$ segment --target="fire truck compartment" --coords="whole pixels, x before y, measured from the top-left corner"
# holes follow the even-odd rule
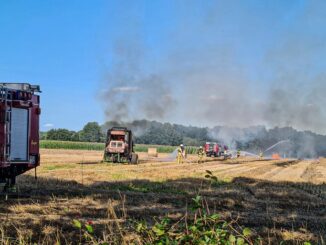
[[[10,160],[13,161],[28,161],[28,140],[29,134],[28,136],[29,118],[29,111],[28,109],[16,108],[12,108],[11,121],[11,134],[10,145],[11,143],[10,150]]]

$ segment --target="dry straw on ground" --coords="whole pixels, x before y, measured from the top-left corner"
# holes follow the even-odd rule
[[[287,160],[261,161],[247,158],[223,161],[218,159],[201,164],[196,164],[196,156],[190,156],[185,163],[179,165],[174,162],[161,162],[157,160],[165,158],[167,154],[159,154],[159,159],[154,161],[147,157],[147,153],[140,154],[140,165],[114,165],[101,162],[103,152],[70,150],[42,150],[42,163],[38,170],[38,180],[35,181],[32,171],[18,178],[19,192],[25,195],[18,198],[0,201],[0,237],[2,243],[22,240],[27,243],[54,244],[57,240],[63,243],[78,243],[81,235],[71,223],[75,218],[83,222],[91,222],[97,239],[117,244],[122,242],[139,241],[139,237],[131,232],[131,220],[145,220],[150,223],[156,218],[167,216],[176,220],[183,217],[192,198],[199,193],[204,197],[210,210],[220,214],[227,219],[239,218],[238,222],[257,231],[266,241],[272,243],[283,240],[291,240],[295,242],[310,240],[321,243],[325,241],[326,227],[326,184],[326,159],[301,161]],[[221,180],[213,184],[204,178],[207,169]]]

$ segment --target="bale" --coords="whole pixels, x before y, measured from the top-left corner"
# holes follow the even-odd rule
[[[157,148],[148,148],[148,156],[151,157],[158,157]]]

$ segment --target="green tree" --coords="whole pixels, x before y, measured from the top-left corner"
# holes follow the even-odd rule
[[[66,129],[52,129],[47,132],[47,136],[46,136],[48,140],[55,140],[70,141],[72,137],[75,133],[74,131],[70,131]]]
[[[74,132],[72,135],[70,140],[73,141],[80,141],[79,133],[78,132]]]
[[[47,132],[43,132],[41,131],[40,130],[39,135],[40,140],[46,140],[47,138]]]
[[[168,123],[160,124],[153,123],[147,131],[142,135],[138,137],[137,136],[136,142],[138,143],[149,144],[170,145],[178,145],[182,143],[182,135],[175,130],[174,129],[172,125]]]
[[[101,142],[101,141],[103,138],[103,136],[101,128],[97,122],[88,122],[80,132],[79,135],[79,140],[89,142]]]

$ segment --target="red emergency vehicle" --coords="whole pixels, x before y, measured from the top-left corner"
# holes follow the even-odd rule
[[[5,187],[14,186],[16,177],[17,176],[31,169],[35,168],[40,165],[39,142],[39,121],[41,112],[40,105],[40,97],[37,93],[41,93],[39,85],[31,85],[27,83],[0,83],[0,183],[5,183]]]
[[[224,152],[228,150],[228,147],[225,145],[218,144],[217,142],[206,142],[204,146],[204,148],[206,156],[211,157],[219,157],[224,155]]]

